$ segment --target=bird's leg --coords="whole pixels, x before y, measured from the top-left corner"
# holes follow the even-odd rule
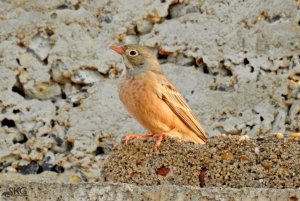
[[[173,132],[175,132],[179,129],[175,128],[169,131],[157,134],[133,134],[131,133],[126,135],[122,140],[126,143],[131,139],[141,139],[156,138],[156,142],[155,147],[160,147],[162,141],[168,138],[172,133]]]
[[[170,131],[157,134],[154,134],[153,137],[158,139],[156,141],[155,147],[158,147],[156,148],[160,147],[162,141],[168,138],[172,133],[173,132],[177,131],[177,128],[175,128],[171,130]]]
[[[153,134],[135,134],[129,133],[131,134],[127,134],[123,139],[123,142],[124,140],[126,144],[130,139],[145,139],[150,138],[154,136]]]

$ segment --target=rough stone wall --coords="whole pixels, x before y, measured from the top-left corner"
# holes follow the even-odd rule
[[[0,172],[19,172],[23,174],[39,173],[48,170],[60,173],[67,172],[82,181],[101,181],[100,171],[103,161],[123,135],[128,132],[145,132],[126,112],[117,97],[116,83],[123,67],[121,58],[110,50],[109,46],[114,43],[140,43],[154,48],[165,70],[185,97],[207,131],[212,135],[223,133],[233,134],[264,135],[271,132],[299,132],[300,124],[300,95],[299,91],[300,69],[300,2],[293,0],[262,0],[193,1],[168,0],[162,1],[109,0],[99,1],[53,0],[49,1],[37,0],[13,0],[0,2]]]
[[[103,174],[105,181],[121,183],[129,183],[139,185],[166,185],[170,184],[180,186],[184,185],[206,187],[228,187],[235,188],[252,187],[257,188],[298,189],[300,186],[299,168],[300,154],[294,154],[300,152],[300,134],[294,134],[284,138],[283,135],[278,134],[271,137],[261,138],[245,138],[245,136],[221,136],[209,138],[208,142],[205,146],[177,140],[169,140],[165,142],[157,149],[155,149],[155,141],[150,141],[134,140],[130,142],[118,145],[103,166]]]
[[[107,201],[135,201],[139,200],[152,201],[182,201],[191,200],[196,201],[200,200],[219,201],[221,200],[228,201],[279,201],[287,200],[292,201],[297,201],[300,196],[300,189],[270,189],[264,188],[260,189],[250,188],[243,188],[239,189],[231,188],[203,188],[187,186],[164,185],[146,186],[138,186],[126,184],[98,183],[83,183],[75,185],[71,184],[52,183],[45,181],[31,182],[29,186],[27,182],[21,182],[17,180],[12,184],[10,178],[10,182],[6,182],[0,183],[0,192],[7,192],[9,187],[26,187],[26,196],[14,196],[2,197],[2,201],[21,201],[25,200],[36,201],[41,201],[41,194],[43,200],[52,201],[63,200]],[[17,176],[18,179],[23,177]],[[16,178],[13,175],[12,178]]]
[[[146,186],[138,186],[126,184],[96,183],[82,183],[76,185],[72,184],[50,183],[46,181],[32,182],[29,186],[27,182],[21,182],[17,180],[12,184],[10,178],[10,182],[6,182],[0,183],[0,192],[7,192],[9,187],[26,187],[27,196],[14,196],[2,197],[2,201],[21,201],[25,200],[36,201],[40,201],[41,199],[49,201],[65,200],[92,201],[137,201],[141,200],[150,201],[182,201],[191,200],[196,201],[201,200],[218,201],[222,200],[227,201],[288,201],[297,201],[300,196],[300,189],[270,189],[264,188],[260,189],[250,188],[243,188],[239,189],[231,188],[203,188],[187,186],[164,185]],[[16,178],[13,175],[12,178]],[[19,180],[20,176],[17,177]]]

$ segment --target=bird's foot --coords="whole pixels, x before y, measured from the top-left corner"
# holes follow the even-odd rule
[[[155,134],[154,133],[153,138],[156,138],[156,142],[155,146],[156,148],[160,147],[162,141],[168,139],[170,137],[171,133],[177,131],[177,128],[175,128],[171,130],[170,131],[157,134]]]
[[[178,130],[175,128],[171,130],[170,131],[157,134],[133,134],[131,133],[126,135],[122,140],[126,143],[131,139],[144,139],[155,138],[155,146],[156,148],[160,147],[162,141],[165,140],[170,137],[171,133]]]
[[[157,148],[159,148],[161,144],[162,141],[167,139],[169,137],[167,133],[159,133],[161,134],[157,134],[153,135],[153,138],[157,138],[154,140],[156,141],[155,146]]]
[[[126,144],[130,139],[144,139],[151,138],[155,135],[151,134],[128,134],[121,140],[125,141]]]

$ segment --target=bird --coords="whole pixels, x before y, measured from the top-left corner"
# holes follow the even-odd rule
[[[131,45],[112,45],[110,48],[115,52],[122,56],[125,67],[125,72],[122,73],[118,86],[119,98],[131,116],[139,122],[144,128],[150,132],[149,134],[128,134],[122,139],[127,142],[131,139],[136,138],[141,139],[154,138],[156,141],[155,146],[158,147],[161,145],[162,141],[170,137],[174,138],[178,138],[184,141],[190,141],[199,144],[205,144],[207,140],[208,136],[191,110],[186,101],[178,91],[174,85],[164,72],[157,58],[150,48],[146,46],[129,44]]]

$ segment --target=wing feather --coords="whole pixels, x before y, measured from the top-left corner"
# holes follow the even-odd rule
[[[177,90],[170,80],[164,76],[161,76],[160,79],[161,87],[159,91],[159,96],[172,110],[191,130],[197,134],[197,136],[205,142],[207,139],[207,135],[196,118],[191,109],[188,105],[185,100]]]

